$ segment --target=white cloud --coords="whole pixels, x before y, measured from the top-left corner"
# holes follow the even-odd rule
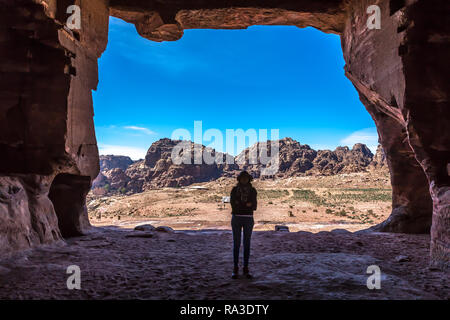
[[[124,146],[116,145],[108,145],[100,144],[99,147],[99,153],[103,155],[117,155],[128,156],[133,160],[135,160],[144,159],[147,152],[147,149],[143,148]]]
[[[318,150],[333,150],[337,147],[336,145],[322,144],[312,144],[304,143],[307,144],[313,149],[317,151]]]
[[[126,126],[122,128],[136,131],[143,133],[147,135],[153,135],[157,133],[149,129],[144,127],[132,126]]]
[[[368,148],[373,152],[371,153],[375,153],[378,145],[378,134],[376,128],[372,127],[374,128],[367,128],[353,132],[348,136],[341,140],[340,139],[340,144],[348,146],[351,148],[354,144],[358,143],[362,143],[366,144]]]

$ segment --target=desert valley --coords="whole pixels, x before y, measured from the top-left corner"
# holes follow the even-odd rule
[[[291,231],[303,231],[317,232],[325,230],[344,229],[355,231],[368,228],[387,219],[391,210],[391,189],[388,169],[381,146],[374,156],[365,144],[357,144],[351,149],[342,146],[334,150],[315,150],[290,138],[279,140],[280,170],[276,176],[259,176],[261,164],[249,164],[248,157],[250,147],[237,156],[234,165],[206,165],[174,165],[170,159],[171,149],[176,142],[169,139],[162,139],[152,144],[149,149],[145,160],[133,161],[128,157],[109,155],[100,157],[101,172],[95,181],[87,201],[90,220],[93,225],[115,225],[128,228],[144,223],[168,226],[175,229],[197,229],[212,228],[229,229],[231,206],[222,199],[228,196],[236,181],[237,174],[244,169],[252,173],[256,179],[253,184],[258,191],[258,209],[255,214],[255,230],[274,230],[277,225],[287,226]],[[237,164],[241,158],[245,158],[242,165]]]

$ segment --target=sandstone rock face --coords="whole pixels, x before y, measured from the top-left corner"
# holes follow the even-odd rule
[[[325,32],[340,34],[345,27],[346,1],[338,0],[304,1],[284,1],[280,4],[276,1],[267,1],[263,4],[257,1],[223,0],[203,0],[199,1],[187,0],[177,0],[168,2],[163,5],[153,1],[147,2],[142,1],[110,0],[111,15],[136,25],[138,33],[149,40],[158,41],[171,41],[181,39],[184,29],[242,29],[254,25],[292,25],[300,27],[313,26]]]
[[[399,51],[405,71],[405,93],[404,104],[400,107],[406,119],[406,129],[410,146],[426,175],[433,204],[433,217],[431,231],[431,252],[432,264],[438,267],[449,269],[450,263],[450,133],[448,129],[450,125],[449,101],[450,83],[447,76],[450,69],[449,63],[443,63],[450,53],[450,25],[443,22],[442,18],[450,14],[450,4],[446,1],[420,1],[405,8],[405,18],[408,28],[404,31],[406,40]]]
[[[144,185],[146,181],[146,177],[147,177],[149,173],[149,169],[145,164],[145,160],[141,160],[134,163],[127,168],[126,173],[127,176],[131,178],[127,185],[127,190],[128,190],[132,193],[142,192],[144,189]]]
[[[18,175],[13,177],[9,176],[0,176],[0,248],[2,253],[9,253],[14,251],[29,248],[32,244],[47,243],[61,239],[60,229],[58,227],[58,222],[53,205],[47,195],[49,190],[50,180],[47,176],[33,175]]]
[[[443,68],[448,71],[448,63],[444,63],[443,54],[448,55],[450,51],[448,35],[450,31],[449,25],[439,22],[450,10],[449,3],[444,1],[420,1],[410,2],[407,6],[404,2],[380,1],[382,28],[375,32],[367,30],[366,22],[361,18],[370,2],[365,0],[356,2],[349,8],[349,13],[342,39],[342,44],[346,66],[346,75],[352,81],[359,93],[361,100],[375,121],[390,170],[393,190],[393,211],[391,217],[376,230],[384,231],[407,232],[425,232],[429,230],[432,221],[431,262],[447,269],[450,263],[450,230],[449,226],[450,212],[448,199],[449,177],[446,167],[450,159],[450,132],[444,128],[450,125],[450,114],[448,110],[448,102],[449,82],[443,79]]]
[[[92,14],[82,16],[81,31],[72,31],[62,26],[67,18],[65,12],[67,8],[63,1],[47,0],[19,0],[15,1],[0,1],[0,43],[1,49],[0,76],[0,156],[1,193],[0,208],[1,232],[0,253],[7,252],[57,240],[63,237],[82,233],[89,225],[85,203],[86,194],[90,189],[91,179],[97,176],[99,168],[97,147],[94,130],[91,90],[97,88],[97,59],[106,46],[109,14],[105,1],[88,1],[80,4],[82,10]]]
[[[370,166],[371,169],[377,169],[388,170],[387,162],[385,153],[381,145],[378,145],[375,155],[374,155],[371,163]]]
[[[97,59],[106,48],[109,14],[113,15],[135,24],[139,33],[149,39],[158,41],[179,39],[186,28],[245,28],[253,24],[311,26],[341,35],[346,74],[360,94],[360,99],[375,121],[391,175],[393,190],[393,212],[391,218],[378,229],[399,232],[425,232],[431,228],[431,262],[439,267],[448,268],[450,261],[450,178],[449,174],[450,152],[450,113],[448,109],[450,39],[450,25],[446,22],[450,12],[448,0],[428,0],[406,1],[382,0],[375,1],[381,10],[381,29],[367,29],[367,9],[374,1],[366,0],[276,1],[230,0],[176,0],[172,1],[116,0],[67,1],[63,0],[0,0],[0,7],[0,56],[0,109],[0,173],[2,177],[2,236],[1,251],[37,244],[59,237],[54,219],[57,215],[59,227],[73,223],[79,225],[69,230],[81,230],[86,219],[74,219],[74,215],[85,216],[83,196],[89,188],[86,177],[91,180],[98,176],[99,168],[98,153],[93,124],[92,91],[97,85]],[[67,5],[75,3],[81,6],[82,26],[81,30],[70,30],[64,27]],[[56,215],[50,210],[48,194],[53,180],[59,176],[53,192],[63,199],[55,207]],[[169,164],[161,162],[152,167],[154,175]],[[322,155],[330,163],[333,159],[332,152]],[[179,171],[175,170],[171,174],[182,182]],[[14,192],[18,188],[26,189],[29,193]],[[15,202],[14,193],[24,201]],[[298,161],[299,168],[310,165]],[[4,203],[16,203],[12,208]],[[9,215],[23,218],[9,219]],[[35,221],[44,221],[44,227]],[[74,195],[66,194],[76,190]]]

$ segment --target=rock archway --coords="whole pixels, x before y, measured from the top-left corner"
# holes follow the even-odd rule
[[[450,52],[450,25],[445,21],[450,13],[450,4],[445,0],[303,0],[299,1],[251,0],[175,0],[166,2],[135,0],[0,0],[0,102],[0,252],[6,252],[52,241],[81,232],[89,225],[85,217],[85,193],[91,180],[97,176],[99,170],[98,155],[93,120],[92,90],[97,87],[97,60],[106,48],[109,16],[115,16],[135,24],[140,35],[154,41],[170,41],[179,39],[186,28],[245,28],[251,25],[294,25],[300,27],[310,26],[341,36],[345,62],[345,72],[358,91],[362,102],[375,121],[382,145],[387,154],[393,189],[393,210],[389,219],[374,229],[381,231],[418,233],[431,231],[431,263],[448,269],[450,254],[450,116],[448,100],[449,84],[446,76],[450,73],[448,59]],[[70,30],[65,25],[67,7],[73,4],[81,7],[81,30]],[[367,29],[367,7],[376,4],[381,10],[381,29]],[[68,201],[55,201],[66,192],[74,191]]]

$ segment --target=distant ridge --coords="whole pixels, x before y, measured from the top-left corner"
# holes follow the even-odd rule
[[[120,193],[130,194],[161,187],[175,187],[186,186],[194,183],[211,181],[219,178],[236,176],[240,170],[247,170],[256,178],[266,178],[260,176],[262,168],[266,167],[258,162],[254,164],[249,163],[249,154],[255,153],[260,160],[259,148],[266,143],[269,157],[271,141],[257,143],[243,151],[235,157],[201,146],[202,150],[208,149],[213,156],[217,156],[223,159],[224,164],[174,164],[171,158],[172,148],[183,141],[164,138],[153,143],[148,150],[144,160],[133,161],[128,157],[123,156],[105,155],[100,155],[100,173],[93,183],[93,192],[97,194]],[[365,144],[357,143],[351,149],[347,147],[339,147],[334,150],[314,150],[308,145],[303,145],[290,137],[279,140],[279,168],[277,173],[272,176],[276,178],[283,178],[307,175],[331,175],[343,173],[361,172],[371,170],[388,170],[383,150],[379,144],[375,156]],[[194,150],[195,143],[188,141],[182,142],[191,144],[191,150]],[[227,164],[226,160],[234,159],[234,164]],[[193,159],[193,151],[190,158]]]

